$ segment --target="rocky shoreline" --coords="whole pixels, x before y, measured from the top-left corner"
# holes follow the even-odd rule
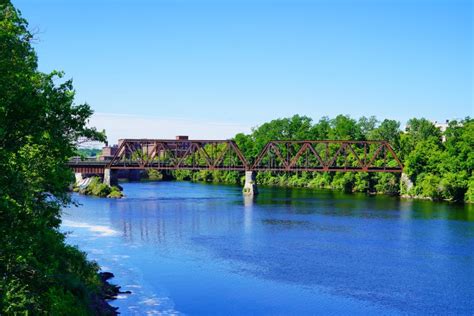
[[[120,291],[121,287],[110,283],[109,280],[113,278],[114,274],[110,272],[102,272],[98,274],[102,283],[99,293],[95,294],[91,297],[91,310],[93,310],[95,315],[107,315],[105,316],[119,315],[118,308],[110,305],[109,301],[116,299],[118,294],[131,294],[131,291]]]

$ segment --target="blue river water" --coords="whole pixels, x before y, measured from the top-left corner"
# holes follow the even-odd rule
[[[177,315],[318,315],[474,315],[474,207],[424,201],[414,201],[381,196],[371,196],[305,189],[259,188],[261,194],[254,199],[243,198],[240,187],[182,182],[123,183],[126,198],[116,200],[73,195],[81,205],[64,210],[62,229],[68,233],[67,242],[77,245],[102,266],[103,270],[113,272],[116,276],[112,281],[133,293],[120,295],[112,304],[124,315],[168,314]]]

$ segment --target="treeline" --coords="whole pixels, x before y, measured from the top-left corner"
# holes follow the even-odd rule
[[[268,185],[337,189],[352,192],[362,192],[401,195],[439,200],[474,202],[474,177],[473,173],[474,161],[474,121],[469,117],[459,121],[450,121],[444,132],[428,120],[414,118],[408,121],[406,129],[402,130],[399,121],[387,119],[380,121],[373,117],[363,117],[357,120],[345,115],[339,115],[332,119],[325,117],[316,122],[306,116],[295,115],[290,118],[277,119],[253,129],[250,134],[237,134],[234,139],[246,157],[256,157],[269,140],[322,140],[326,139],[345,140],[387,140],[404,164],[405,180],[398,174],[385,173],[317,172],[280,173],[276,172],[258,172],[257,177],[257,184]],[[198,172],[174,171],[174,177],[183,180],[234,183],[242,183],[242,175],[237,172],[218,172],[202,171]]]
[[[61,209],[71,203],[67,188],[73,180],[72,172],[66,165],[67,159],[75,154],[77,139],[84,138],[104,141],[104,137],[94,129],[87,128],[86,123],[92,113],[88,105],[73,105],[74,93],[71,81],[61,80],[61,73],[44,74],[38,71],[36,55],[31,45],[33,37],[27,28],[27,23],[9,1],[0,1],[0,237],[0,315],[78,315],[101,314],[104,301],[100,299],[102,283],[98,273],[99,268],[96,263],[88,261],[85,254],[74,247],[66,244],[64,234],[60,232]]]
[[[101,149],[95,148],[78,148],[76,151],[76,156],[79,156],[83,158],[95,157],[99,156],[102,151]]]

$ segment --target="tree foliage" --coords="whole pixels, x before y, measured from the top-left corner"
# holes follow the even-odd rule
[[[371,192],[397,195],[401,194],[425,198],[472,202],[474,189],[473,185],[474,147],[474,123],[470,117],[460,121],[451,121],[444,132],[427,120],[414,118],[408,121],[406,131],[401,131],[399,121],[387,119],[379,121],[374,117],[363,117],[357,120],[345,115],[339,115],[334,118],[324,117],[317,122],[306,116],[295,115],[292,117],[273,120],[253,129],[250,134],[237,134],[234,139],[247,158],[256,157],[269,140],[317,140],[328,139],[351,140],[387,140],[404,163],[406,173],[414,184],[408,192],[401,184],[399,175],[375,173],[322,173],[302,172],[288,175],[283,173],[259,172],[257,178],[258,184],[303,187],[329,188],[353,192]],[[176,178],[188,180],[241,183],[242,177],[236,176],[235,171],[232,176],[226,177],[227,172],[175,172]],[[375,160],[375,164],[383,162]]]
[[[85,125],[92,112],[88,104],[74,105],[74,92],[71,80],[62,80],[62,73],[56,72],[45,74],[38,71],[36,55],[31,44],[33,36],[28,30],[28,25],[9,1],[0,1],[0,225],[0,314],[84,314],[89,312],[88,298],[98,288],[97,265],[87,261],[85,255],[74,247],[65,245],[64,236],[59,230],[61,209],[71,202],[67,190],[73,175],[65,164],[70,156],[74,155],[78,138],[104,140],[103,134]]]

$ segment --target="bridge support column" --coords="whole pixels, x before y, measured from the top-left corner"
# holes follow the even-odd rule
[[[118,184],[118,180],[117,176],[116,171],[109,168],[105,168],[104,170],[103,183],[104,183],[110,186],[116,185]]]
[[[245,171],[245,182],[243,190],[243,194],[246,195],[250,196],[257,195],[258,191],[256,181],[256,172],[254,171]]]
[[[81,173],[75,172],[75,182],[78,183],[82,181],[83,179],[83,174]]]

